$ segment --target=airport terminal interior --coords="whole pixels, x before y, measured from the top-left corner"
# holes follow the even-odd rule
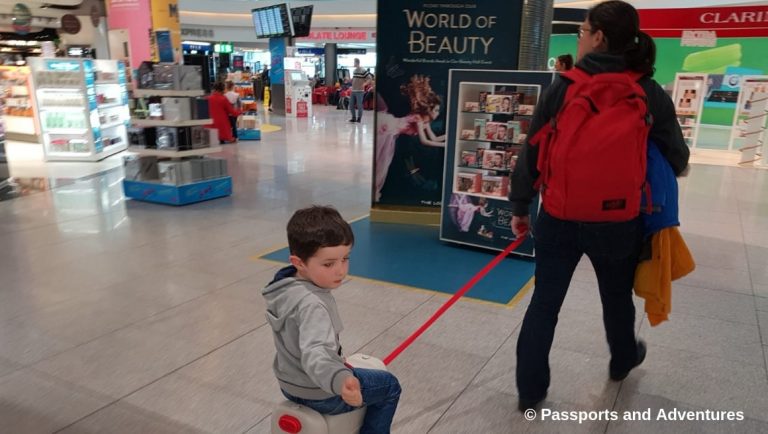
[[[659,50],[654,78],[667,91],[690,156],[688,173],[678,178],[679,230],[695,262],[695,270],[672,283],[668,319],[652,327],[644,299],[634,295],[636,336],[648,345],[645,360],[620,381],[611,381],[601,301],[594,269],[586,255],[578,263],[561,310],[549,359],[551,379],[547,395],[532,412],[520,412],[516,373],[520,328],[535,289],[535,234],[489,271],[487,265],[513,240],[508,184],[540,98],[559,73],[561,53],[575,57],[591,1],[530,2],[373,0],[258,1],[166,0],[36,0],[23,3],[0,1],[0,104],[3,114],[0,131],[0,433],[272,433],[357,434],[360,425],[337,429],[328,415],[315,426],[305,414],[289,414],[273,369],[276,344],[262,291],[290,261],[285,226],[295,211],[315,204],[335,207],[355,233],[348,275],[333,293],[343,325],[339,338],[345,356],[363,354],[384,360],[483,269],[487,274],[385,368],[398,378],[402,390],[391,433],[768,433],[768,170],[768,59],[768,10],[765,3],[721,0],[629,1],[639,11],[640,29],[653,37]]]

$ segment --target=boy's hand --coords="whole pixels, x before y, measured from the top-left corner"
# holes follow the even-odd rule
[[[343,386],[341,395],[344,402],[351,406],[356,407],[361,407],[363,404],[363,400],[359,380],[353,376],[349,376],[345,381]]]

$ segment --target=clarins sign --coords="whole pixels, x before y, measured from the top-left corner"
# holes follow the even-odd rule
[[[707,12],[700,15],[700,22],[706,24],[727,24],[731,23],[735,24],[752,23],[768,23],[768,10],[764,11],[727,12]]]

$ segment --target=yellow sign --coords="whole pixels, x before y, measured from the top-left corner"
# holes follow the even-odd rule
[[[151,0],[152,34],[151,40],[153,45],[152,56],[154,61],[159,61],[156,36],[158,30],[166,30],[170,32],[171,38],[171,44],[175,54],[174,58],[177,63],[180,59],[181,53],[181,31],[180,26],[178,0]]]

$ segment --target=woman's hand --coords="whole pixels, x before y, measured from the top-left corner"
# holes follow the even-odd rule
[[[517,238],[521,237],[528,234],[530,226],[530,216],[526,215],[527,216],[512,216],[511,227],[512,231]]]

